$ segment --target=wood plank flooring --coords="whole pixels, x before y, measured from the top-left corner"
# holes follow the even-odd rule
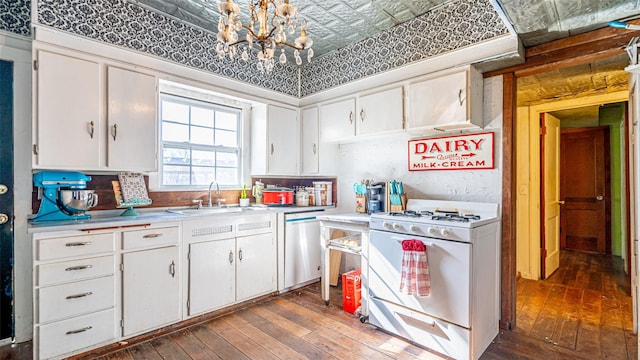
[[[368,324],[361,324],[357,317],[342,311],[340,288],[332,288],[330,306],[326,307],[320,297],[319,282],[304,288],[271,298],[222,316],[161,336],[152,337],[147,341],[118,348],[100,349],[73,359],[116,360],[148,359],[152,360],[251,359],[443,359],[445,358],[401,339],[385,333]],[[562,268],[546,281],[518,280],[517,325],[515,331],[502,331],[482,356],[480,360],[513,359],[638,359],[637,336],[632,333],[631,302],[627,280],[620,273],[622,266],[620,259],[579,253],[562,253]],[[31,359],[31,348],[28,344],[0,347],[0,360]]]

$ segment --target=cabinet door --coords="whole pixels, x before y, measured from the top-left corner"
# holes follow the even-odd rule
[[[355,126],[354,122],[356,117],[355,110],[355,99],[351,98],[345,100],[320,106],[320,136],[322,141],[334,141],[351,138],[355,136]]]
[[[275,291],[277,287],[276,278],[276,256],[275,237],[270,233],[237,238],[236,246],[237,250],[236,282],[237,288],[236,300],[240,301],[260,295]]]
[[[127,336],[181,320],[180,305],[180,277],[178,260],[179,256],[178,246],[162,248],[123,254],[123,282],[122,307],[124,324],[123,331],[123,336]]]
[[[39,167],[53,167],[61,169],[97,169],[100,165],[101,127],[101,114],[102,114],[100,65],[96,62],[38,50],[38,68],[35,74],[37,78],[36,100],[37,120],[35,132],[36,136],[37,152],[34,166]]]
[[[154,76],[112,67],[108,67],[107,80],[108,120],[108,134],[107,138],[108,150],[108,168],[121,170],[152,171],[157,170],[157,135],[156,116],[157,103],[156,80]]]
[[[201,313],[219,308],[235,302],[235,239],[230,239],[191,244],[189,248],[189,315]]]
[[[468,117],[467,106],[467,71],[461,71],[452,74],[409,85],[409,99],[410,107],[409,126],[412,128],[427,127],[436,127],[467,122]]]
[[[296,110],[289,109],[270,105],[268,108],[268,173],[271,175],[297,175],[298,149],[298,139],[297,114]]]
[[[403,91],[402,87],[399,87],[359,97],[359,110],[357,118],[357,135],[364,135],[382,133],[388,133],[394,131],[399,131],[403,129]]]
[[[317,174],[319,171],[319,146],[318,142],[319,138],[318,129],[318,107],[307,108],[302,110],[302,118],[301,122],[302,130],[301,153],[302,161],[302,174]]]

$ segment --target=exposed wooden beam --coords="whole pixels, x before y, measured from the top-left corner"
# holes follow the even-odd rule
[[[515,157],[516,143],[515,128],[517,79],[513,73],[503,74],[503,121],[502,150],[503,162],[502,185],[502,216],[501,277],[501,313],[500,328],[510,330],[515,329],[516,313],[516,196],[516,162]]]
[[[606,28],[576,35],[526,49],[525,54],[526,59],[524,63],[485,73],[485,78],[509,73],[513,73],[518,77],[531,75],[570,66],[583,64],[625,53],[626,46],[633,37],[640,36],[640,31],[631,31],[623,29]],[[628,23],[640,23],[640,20],[635,20]]]

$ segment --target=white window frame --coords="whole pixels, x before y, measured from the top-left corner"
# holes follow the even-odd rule
[[[158,185],[163,189],[170,190],[177,190],[181,189],[188,190],[201,189],[207,185],[199,184],[193,184],[192,173],[191,168],[194,166],[191,160],[188,165],[189,169],[190,183],[178,185],[164,184],[164,166],[169,164],[164,164],[164,151],[165,145],[175,148],[182,148],[190,151],[197,150],[207,150],[217,152],[231,153],[235,154],[237,159],[236,174],[237,183],[220,185],[223,188],[241,188],[244,181],[242,177],[244,164],[243,149],[243,133],[244,129],[243,122],[244,116],[244,109],[215,102],[175,94],[168,92],[160,91],[159,107],[159,135],[160,137]],[[162,104],[163,100],[168,100],[177,103],[204,108],[237,114],[236,147],[231,147],[212,145],[205,145],[188,142],[179,142],[165,141],[162,133],[164,120],[162,118]],[[214,164],[212,167],[214,171],[214,180],[217,176],[215,175],[220,167]],[[192,125],[189,118],[189,128],[191,133],[192,127],[198,127],[198,125]]]

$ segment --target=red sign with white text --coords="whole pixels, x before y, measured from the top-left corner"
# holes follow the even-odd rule
[[[408,170],[413,171],[436,170],[458,170],[481,169],[494,169],[494,132],[483,133],[435,138],[408,140]]]

